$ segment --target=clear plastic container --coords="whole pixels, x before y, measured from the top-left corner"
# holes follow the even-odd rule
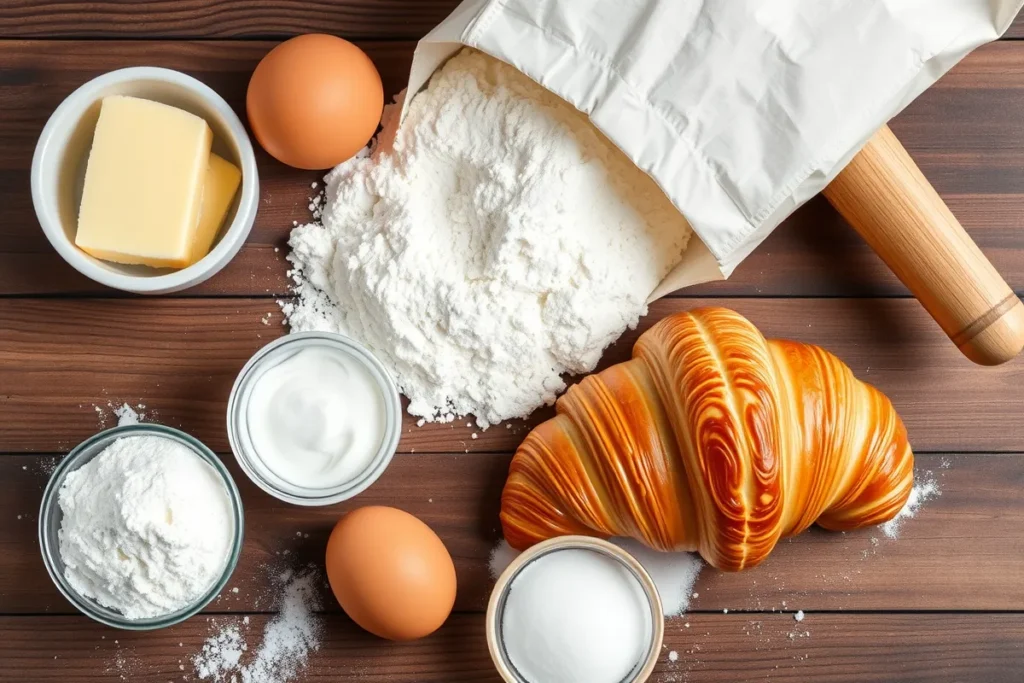
[[[43,495],[39,519],[39,540],[44,563],[51,578],[61,593],[83,614],[105,625],[128,630],[154,630],[178,624],[199,612],[224,589],[237,564],[242,545],[244,524],[243,509],[239,492],[230,474],[217,456],[201,442],[179,430],[159,425],[141,424],[113,428],[99,433],[82,442],[59,463],[51,476]],[[157,617],[131,620],[115,610],[106,607],[76,591],[64,576],[65,566],[60,555],[58,533],[63,517],[59,502],[59,492],[68,474],[89,462],[117,439],[128,436],[148,436],[170,439],[184,446],[210,465],[222,480],[230,499],[234,527],[232,544],[221,575],[204,594],[191,604],[171,613]]]
[[[239,464],[248,477],[261,489],[282,501],[305,506],[324,506],[347,500],[364,491],[381,476],[391,461],[399,442],[402,420],[402,408],[397,386],[380,361],[361,345],[342,335],[324,332],[304,332],[291,334],[269,344],[256,353],[243,368],[235,382],[228,402],[227,419],[228,435],[232,450]],[[310,488],[299,486],[285,480],[273,472],[262,460],[252,441],[248,424],[248,406],[253,388],[264,372],[301,350],[320,346],[344,354],[364,365],[376,381],[384,402],[385,431],[378,450],[362,472],[343,482],[318,488]]]

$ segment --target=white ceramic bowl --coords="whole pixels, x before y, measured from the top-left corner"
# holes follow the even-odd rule
[[[241,248],[253,225],[259,203],[259,183],[253,147],[242,123],[224,99],[203,83],[181,72],[155,67],[132,67],[104,74],[79,87],[54,111],[44,128],[35,149],[31,172],[32,199],[39,222],[51,244],[70,265],[90,279],[113,288],[137,293],[156,294],[176,292],[203,282],[223,268]],[[213,151],[239,166],[242,172],[241,186],[218,240],[209,254],[197,263],[183,269],[155,269],[144,266],[117,264],[94,258],[75,246],[74,239],[85,171],[102,98],[111,95],[129,95],[154,100],[186,110],[205,119],[214,133]]]

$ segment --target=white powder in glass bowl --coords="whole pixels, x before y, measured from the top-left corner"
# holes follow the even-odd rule
[[[174,612],[196,602],[220,578],[229,557],[235,531],[229,492],[215,470],[185,446],[171,439],[150,435],[120,437],[90,461],[67,475],[58,495],[63,517],[58,535],[60,554],[65,566],[64,576],[77,592],[133,620],[157,617]]]

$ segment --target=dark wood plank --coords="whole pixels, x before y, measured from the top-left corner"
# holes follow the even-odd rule
[[[150,299],[23,299],[0,300],[0,449],[7,451],[63,452],[96,431],[99,425],[94,406],[121,401],[145,404],[168,424],[187,430],[218,451],[227,451],[224,417],[228,393],[239,370],[256,350],[285,331],[273,300],[221,299]],[[638,330],[628,333],[605,354],[604,365],[627,359],[638,333],[669,313],[708,304],[727,305],[750,317],[767,336],[791,338],[824,346],[846,361],[858,375],[889,394],[907,425],[914,445],[919,451],[1021,451],[1024,430],[1018,411],[1024,400],[1018,362],[991,369],[978,368],[962,357],[914,299],[666,299],[654,304]],[[415,419],[406,416],[400,448],[403,452],[511,451],[518,445],[526,427],[551,415],[546,408],[526,422],[512,421],[471,437],[477,430],[463,422],[415,427]]]
[[[1024,38],[1024,14],[1018,14],[1018,15],[1007,31],[1004,36],[1005,39],[1019,39]]]
[[[96,37],[183,38],[283,37],[300,33],[325,32],[351,38],[397,38],[418,39],[439,23],[459,4],[460,0],[268,0],[109,0],[99,3],[81,0],[6,0],[0,8],[0,38]],[[1006,35],[1010,37],[1024,37],[1024,18],[1018,16]]]
[[[813,530],[781,544],[763,566],[738,574],[720,573],[705,567],[694,590],[700,595],[690,606],[695,611],[896,610],[1024,610],[1024,590],[1019,563],[1024,555],[1024,456],[923,455],[918,458],[917,471],[935,479],[942,494],[927,502],[916,518],[905,521],[898,540],[887,539],[877,528],[842,534]],[[267,610],[272,576],[288,567],[321,566],[327,538],[339,516],[353,507],[371,504],[396,505],[418,516],[436,530],[453,555],[459,579],[458,610],[483,611],[492,585],[487,566],[490,553],[500,536],[497,512],[510,457],[503,455],[398,455],[382,479],[356,500],[327,508],[305,509],[280,503],[252,485],[229,456],[223,456],[242,492],[246,515],[246,544],[239,564],[226,592],[208,608],[210,612]],[[37,548],[36,532],[39,500],[53,457],[0,455],[0,614],[73,613],[75,609],[59,595],[44,570]],[[332,612],[338,609],[330,594],[325,592],[323,604]]]
[[[650,683],[731,683],[756,680],[799,683],[811,680],[832,683],[934,683],[956,681],[984,681],[988,683],[1017,683],[1024,661],[1024,621],[1017,615],[953,614],[897,615],[810,615],[799,625],[788,615],[707,614],[670,622],[666,632],[664,653]],[[5,662],[0,681],[29,680],[40,683],[73,683],[116,680],[119,676],[134,683],[165,683],[169,680],[194,680],[190,657],[199,651],[212,626],[199,619],[159,632],[140,633],[116,632],[78,617],[36,617],[15,619],[0,617],[0,657]],[[422,641],[392,643],[366,635],[341,615],[324,618],[322,649],[312,654],[300,680],[330,682],[349,680],[371,683],[415,681],[419,683],[498,683],[485,643],[483,615],[457,614],[435,634]],[[249,643],[257,643],[268,616],[252,615],[245,634]],[[675,651],[679,659],[670,662],[669,653]]]
[[[459,4],[460,0],[108,0],[100,3],[84,0],[6,0],[0,8],[0,37],[159,38],[206,38],[281,37],[310,32],[330,33],[349,38],[395,38],[418,39],[439,23]]]
[[[0,46],[0,166],[0,294],[111,294],[76,273],[52,250],[37,224],[27,189],[27,174],[36,138],[50,112],[77,86],[101,72],[142,62],[190,72],[222,93],[242,115],[244,92],[252,68],[273,42],[237,42],[7,41]],[[1024,58],[1024,43],[1004,42],[978,50],[895,119],[893,127],[975,239],[1016,290],[1024,293],[1024,234],[1017,228],[1024,211],[1024,129],[1019,116]],[[905,288],[820,197],[799,211],[743,263],[729,281],[691,288],[682,294],[728,296],[906,296]],[[308,221],[309,184],[319,175],[291,170],[259,153],[263,203],[247,247],[221,274],[186,295],[281,295],[287,292],[286,238],[294,221]],[[361,43],[380,68],[389,94],[404,86],[414,43],[367,43]]]
[[[988,683],[1008,683],[1019,679],[1024,650],[1020,640],[1024,628],[1019,615],[928,614],[924,615],[810,615],[797,625],[790,615],[730,615],[697,615],[689,620],[690,628],[680,628],[678,621],[669,622],[665,642],[669,650],[676,649],[679,659],[673,666],[665,655],[651,683],[752,681],[757,680],[797,683],[816,681],[859,683],[930,683],[961,681],[984,681]]]

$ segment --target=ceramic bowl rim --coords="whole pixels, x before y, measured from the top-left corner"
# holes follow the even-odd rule
[[[50,243],[65,261],[80,273],[98,283],[120,290],[143,294],[156,294],[180,291],[205,281],[221,270],[240,250],[252,229],[259,203],[259,180],[254,149],[242,122],[225,100],[211,88],[197,79],[181,72],[161,67],[139,66],[115,70],[101,75],[81,85],[63,100],[46,122],[34,150],[31,169],[31,194],[38,222]],[[216,112],[230,133],[230,142],[237,148],[242,177],[237,210],[231,223],[221,231],[222,235],[209,254],[196,263],[180,270],[151,276],[120,273],[104,267],[73,244],[64,228],[56,198],[49,181],[60,168],[68,140],[63,133],[78,123],[104,90],[113,85],[147,81],[162,82],[191,93]]]

